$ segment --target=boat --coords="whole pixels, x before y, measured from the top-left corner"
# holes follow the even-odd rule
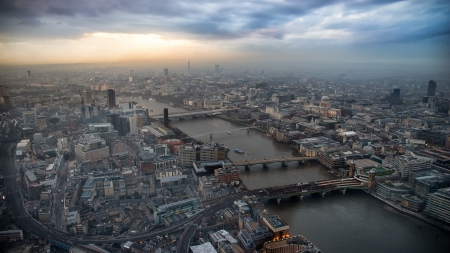
[[[177,106],[173,103],[168,104],[173,107],[175,107]]]
[[[243,151],[239,149],[235,149],[234,152],[240,154],[244,154],[244,151]]]
[[[231,134],[231,131],[226,132],[229,134]]]
[[[150,101],[154,101],[154,99],[152,98],[147,99]]]

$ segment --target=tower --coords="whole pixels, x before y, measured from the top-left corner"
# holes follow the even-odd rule
[[[348,177],[351,178],[353,178],[355,173],[355,165],[354,161],[352,161],[349,168],[349,173]]]
[[[399,98],[400,98],[400,90],[401,89],[397,88],[393,90],[393,93],[394,97]]]
[[[108,108],[110,109],[114,108],[116,104],[115,97],[115,91],[112,89],[108,89]]]
[[[169,72],[167,68],[166,69],[165,67],[164,72],[165,77],[168,77],[169,76]]]
[[[429,97],[433,97],[435,96],[437,83],[435,81],[431,80],[428,83],[427,96]]]
[[[375,175],[374,173],[370,173],[369,177],[368,182],[367,184],[370,192],[375,193],[376,191],[376,186]]]
[[[190,73],[190,61],[188,61],[188,73]]]
[[[132,76],[134,71],[135,70],[129,70],[129,75]]]
[[[164,125],[165,127],[169,127],[169,123],[168,112],[168,108],[164,108]]]
[[[219,66],[220,65],[215,65],[215,73],[218,74],[219,74],[220,71]]]
[[[29,79],[31,76],[31,71],[29,70],[27,70],[27,78]]]

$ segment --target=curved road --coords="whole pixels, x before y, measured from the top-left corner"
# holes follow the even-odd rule
[[[210,208],[195,215],[174,226],[143,235],[132,237],[128,237],[117,239],[107,239],[107,240],[83,238],[83,240],[77,240],[70,236],[55,229],[50,229],[40,223],[30,216],[25,209],[20,191],[16,181],[16,176],[17,172],[14,164],[15,158],[15,143],[4,143],[0,147],[0,161],[2,165],[3,172],[6,197],[10,204],[11,210],[18,226],[36,236],[51,239],[69,245],[97,243],[95,244],[112,243],[119,243],[129,241],[138,241],[150,239],[158,235],[163,235],[183,229],[185,225],[190,223],[194,224],[199,223],[204,216],[216,212],[230,204],[238,195],[247,194],[250,192],[242,192],[238,194],[234,194],[207,202],[210,204]],[[189,229],[187,234],[195,233],[195,230]],[[180,241],[188,240],[183,237]],[[187,242],[188,245],[192,235]]]

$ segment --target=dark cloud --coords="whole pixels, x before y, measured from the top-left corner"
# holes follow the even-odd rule
[[[123,0],[44,0],[40,1],[30,0],[0,0],[0,20],[5,21],[0,24],[4,37],[8,35],[24,38],[30,36],[49,38],[58,38],[62,36],[75,37],[84,33],[97,32],[163,33],[187,34],[199,39],[215,40],[232,39],[255,35],[268,38],[283,39],[291,32],[297,32],[284,30],[283,26],[300,17],[309,17],[302,30],[319,24],[325,17],[317,16],[316,11],[340,6],[344,15],[356,14],[400,1],[396,0],[289,0],[277,2],[225,0],[221,1],[208,1],[204,0],[192,1],[168,0],[137,0],[133,1]],[[353,22],[349,20],[325,24],[323,28],[334,30],[343,30],[363,35],[372,34],[370,42],[397,41],[412,41],[429,37],[446,35],[446,29],[436,29],[437,25],[448,24],[450,9],[448,0],[438,0],[424,1],[417,0],[417,3],[425,6],[420,12],[421,22],[426,21],[428,15],[430,20],[429,24],[423,27],[418,25],[414,20],[396,21],[386,23],[374,21],[368,22]],[[25,26],[34,26],[38,31],[30,33],[21,28]],[[57,23],[66,30],[62,32],[53,26],[43,24]],[[413,25],[424,29],[414,29],[408,28],[408,21]],[[399,9],[399,19],[403,13]],[[381,18],[384,13],[379,13]]]
[[[65,16],[67,16],[73,17],[77,14],[72,10],[64,8],[53,7],[49,7],[49,8],[46,13],[51,14]]]

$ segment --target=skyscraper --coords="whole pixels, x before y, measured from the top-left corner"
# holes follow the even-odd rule
[[[169,127],[169,123],[168,112],[168,108],[164,108],[164,125],[165,127]]]
[[[108,105],[109,109],[110,109],[114,108],[116,104],[115,97],[115,91],[112,89],[108,89]]]
[[[169,72],[167,68],[166,69],[165,67],[164,72],[165,77],[168,77],[169,76]]]
[[[133,75],[134,70],[129,70],[129,74],[130,76]]]
[[[190,61],[188,61],[188,73],[190,73]]]
[[[31,71],[29,70],[27,70],[27,78],[29,79],[31,76]]]
[[[400,90],[401,89],[397,88],[393,90],[393,93],[394,97],[399,98],[400,96]]]
[[[220,65],[215,65],[215,73],[218,74],[219,74],[220,71],[219,66]]]
[[[435,96],[436,90],[436,85],[437,85],[435,81],[431,80],[428,83],[427,96],[430,97],[431,97]]]

